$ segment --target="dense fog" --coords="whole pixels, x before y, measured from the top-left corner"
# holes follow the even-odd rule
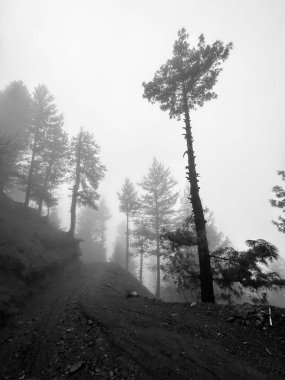
[[[0,0],[0,368],[1,379],[141,379],[246,379],[285,378],[285,291],[285,186],[284,150],[285,48],[284,1],[172,0],[141,1],[125,0]]]

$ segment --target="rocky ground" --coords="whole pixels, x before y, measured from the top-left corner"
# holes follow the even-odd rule
[[[77,260],[67,266],[64,271],[51,278],[45,289],[41,289],[28,301],[24,310],[20,313],[6,326],[0,329],[0,379],[11,379],[138,379],[285,379],[285,310],[265,307],[259,308],[246,305],[235,307],[212,305],[165,303],[155,298],[132,277],[121,268],[112,264],[104,264],[86,267]],[[140,297],[126,297],[131,291],[136,291]]]

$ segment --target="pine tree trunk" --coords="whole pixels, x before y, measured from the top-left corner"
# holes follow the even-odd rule
[[[188,104],[185,92],[184,94],[184,99],[185,109],[184,109],[186,137],[187,143],[188,165],[188,179],[190,183],[190,189],[191,201],[194,215],[196,231],[198,242],[198,248],[200,272],[201,294],[201,302],[215,302],[214,295],[212,275],[207,237],[206,232],[206,222],[204,218],[204,213],[199,193],[199,189],[196,169],[195,158],[193,147],[193,139],[192,135]]]
[[[157,283],[156,292],[156,296],[160,297],[160,247],[159,230],[158,215],[156,215],[156,246],[157,264]],[[157,203],[156,205],[156,210],[157,208]]]
[[[25,197],[24,205],[27,207],[29,206],[30,197],[31,193],[32,183],[33,172],[34,170],[36,153],[39,137],[39,125],[35,128],[33,145],[31,161],[28,175],[26,192]]]
[[[156,252],[157,250],[157,281],[156,296],[160,297],[160,252],[159,235],[156,242],[157,244]]]
[[[38,209],[38,213],[41,217],[42,213],[43,200],[42,196],[39,201]]]
[[[142,285],[142,281],[143,267],[143,250],[141,250],[140,255],[140,264],[139,279],[139,280]]]
[[[71,210],[70,208],[71,216],[71,221],[70,226],[69,233],[73,238],[74,236],[76,224],[76,213],[77,197],[80,181],[80,176],[76,175],[75,183],[73,189],[72,195]]]
[[[44,190],[47,191],[49,179],[51,171],[52,165],[52,161],[50,161],[49,166],[48,166],[44,182],[43,187]],[[39,215],[43,214],[42,213],[43,200],[44,200],[42,196],[39,200],[38,211]]]
[[[81,161],[81,154],[82,134],[82,130],[79,135],[77,154],[76,166],[75,181],[72,194],[72,199],[70,213],[71,211],[71,221],[70,226],[69,233],[73,238],[74,236],[76,224],[76,210],[78,193],[81,177],[81,167],[80,169]]]
[[[129,268],[129,215],[127,212],[127,221],[126,238],[126,269],[128,272]]]
[[[26,190],[25,197],[24,205],[27,207],[29,206],[30,196],[31,195],[32,179],[34,167],[35,160],[36,142],[34,142],[32,156],[29,171],[27,182],[27,186]]]

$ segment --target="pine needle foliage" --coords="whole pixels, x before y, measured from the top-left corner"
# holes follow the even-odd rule
[[[284,188],[278,185],[275,185],[272,190],[274,193],[276,198],[274,199],[270,199],[270,203],[272,207],[279,208],[282,210],[282,214],[278,217],[278,221],[272,221],[272,222],[277,228],[280,232],[285,233],[285,219],[282,215],[284,215],[285,211],[285,192]],[[285,171],[277,171],[277,174],[280,176],[283,182],[285,179]]]
[[[247,240],[246,243],[249,248],[243,251],[238,251],[230,247],[220,248],[211,254],[213,263],[215,280],[219,286],[221,288],[233,293],[238,298],[246,292],[250,295],[251,299],[255,302],[262,301],[263,303],[267,301],[266,294],[268,290],[276,290],[285,286],[285,280],[280,278],[280,275],[276,272],[270,272],[268,268],[270,264],[278,260],[279,256],[277,248],[272,244],[262,239],[256,240]]]

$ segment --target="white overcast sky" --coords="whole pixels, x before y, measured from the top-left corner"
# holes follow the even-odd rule
[[[236,248],[243,248],[245,239],[264,238],[277,245],[285,258],[284,236],[270,223],[279,214],[269,204],[272,186],[279,183],[276,173],[277,169],[284,169],[285,113],[285,0],[279,0],[83,0],[0,0],[0,90],[13,80],[23,80],[31,92],[38,83],[45,83],[55,97],[59,110],[64,113],[66,130],[71,135],[75,135],[81,125],[92,132],[102,149],[102,160],[109,170],[100,188],[113,214],[109,232],[113,231],[119,219],[117,195],[126,176],[136,184],[148,170],[154,156],[169,167],[183,190],[185,182],[184,162],[182,155],[185,149],[185,142],[182,136],[182,123],[169,119],[168,115],[142,98],[142,82],[151,80],[155,72],[172,54],[172,47],[179,28],[186,27],[194,44],[202,32],[208,43],[220,39],[226,43],[233,41],[234,47],[215,88],[219,97],[192,114],[194,141],[198,171],[201,176],[201,195],[205,203],[215,214],[217,227],[231,239]],[[69,205],[65,199],[61,204],[67,219]]]

